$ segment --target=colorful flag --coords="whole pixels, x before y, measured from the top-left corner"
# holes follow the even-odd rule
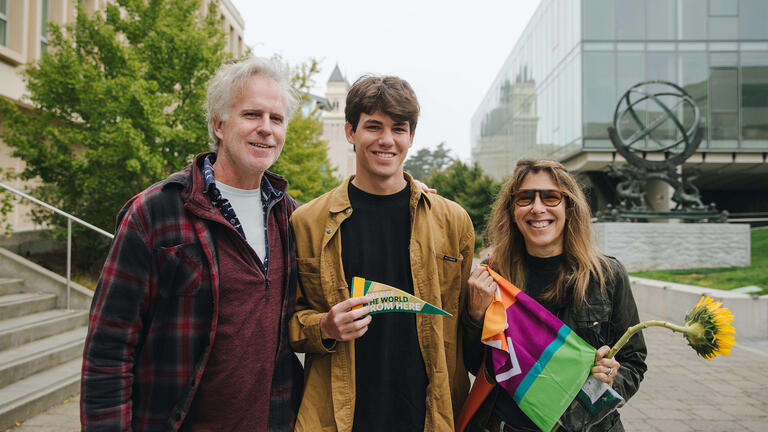
[[[376,314],[386,312],[405,312],[452,316],[451,314],[419,298],[394,287],[381,283],[372,281],[359,277],[353,277],[352,297],[359,297],[365,295],[371,298],[371,302],[367,304],[371,307],[370,314]]]
[[[577,395],[588,377],[594,362],[596,350],[577,335],[555,316],[526,294],[489,268],[489,272],[499,286],[492,303],[487,309],[482,334],[482,342],[493,347],[491,351],[495,381],[510,394],[519,407],[542,431],[550,432]]]

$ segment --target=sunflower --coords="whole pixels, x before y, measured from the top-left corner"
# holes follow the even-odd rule
[[[695,350],[697,354],[709,360],[714,359],[717,355],[728,356],[735,342],[735,329],[731,324],[734,318],[732,313],[729,309],[722,307],[722,302],[716,302],[710,297],[702,296],[698,304],[686,314],[684,327],[664,321],[654,320],[642,322],[629,328],[605,357],[611,358],[624,346],[631,336],[643,329],[653,326],[664,327],[683,334],[691,347]]]
[[[729,309],[722,307],[722,302],[716,302],[710,297],[703,295],[698,304],[686,314],[685,321],[687,330],[684,334],[690,346],[695,350],[697,354],[709,360],[713,359],[718,355],[726,356],[730,354],[731,349],[735,341],[735,331],[732,325],[733,315]]]

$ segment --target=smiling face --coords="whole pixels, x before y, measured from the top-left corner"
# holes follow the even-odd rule
[[[403,174],[403,164],[413,140],[413,134],[407,121],[397,121],[381,111],[376,111],[371,114],[362,113],[355,131],[350,123],[345,123],[345,130],[348,141],[354,146],[356,157],[356,176],[352,182],[355,186],[367,192],[377,194],[391,194],[400,191],[406,184]]]
[[[527,251],[531,255],[539,257],[548,257],[558,255],[563,252],[564,232],[566,217],[566,199],[562,200],[557,206],[551,207],[545,206],[541,199],[540,194],[536,193],[533,204],[523,207],[514,204],[514,220],[524,239]],[[541,190],[561,190],[548,173],[540,171],[527,174],[518,190],[536,189]]]
[[[277,159],[284,144],[286,129],[286,106],[283,93],[278,83],[271,78],[255,74],[248,81],[242,94],[232,103],[226,120],[216,119],[214,123],[215,134],[221,141],[214,167],[216,180],[240,189],[255,189],[259,187],[262,175]]]

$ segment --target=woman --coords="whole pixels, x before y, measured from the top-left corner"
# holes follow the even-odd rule
[[[626,400],[636,392],[645,371],[646,348],[641,334],[635,335],[613,359],[603,358],[627,328],[639,321],[626,270],[616,259],[602,255],[593,244],[590,209],[576,179],[557,161],[542,159],[523,159],[518,162],[512,176],[503,187],[497,199],[489,220],[486,236],[492,246],[491,267],[558,317],[586,341],[598,349],[591,373],[597,379],[610,385]],[[463,334],[465,364],[473,374],[482,366],[483,349],[491,349],[479,341],[486,308],[491,302],[497,286],[485,268],[477,267],[470,276],[467,309],[461,318],[470,322]],[[492,391],[471,419],[467,431],[538,431],[536,425],[522,413],[510,395],[496,384]],[[591,430],[602,431],[623,431],[618,412],[614,411]],[[483,365],[490,372],[489,363]]]

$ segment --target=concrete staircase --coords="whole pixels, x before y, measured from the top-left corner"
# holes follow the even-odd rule
[[[0,277],[0,430],[4,430],[79,392],[83,345],[87,330],[88,312],[84,310],[73,310],[57,309],[57,295],[29,289],[22,279]]]

